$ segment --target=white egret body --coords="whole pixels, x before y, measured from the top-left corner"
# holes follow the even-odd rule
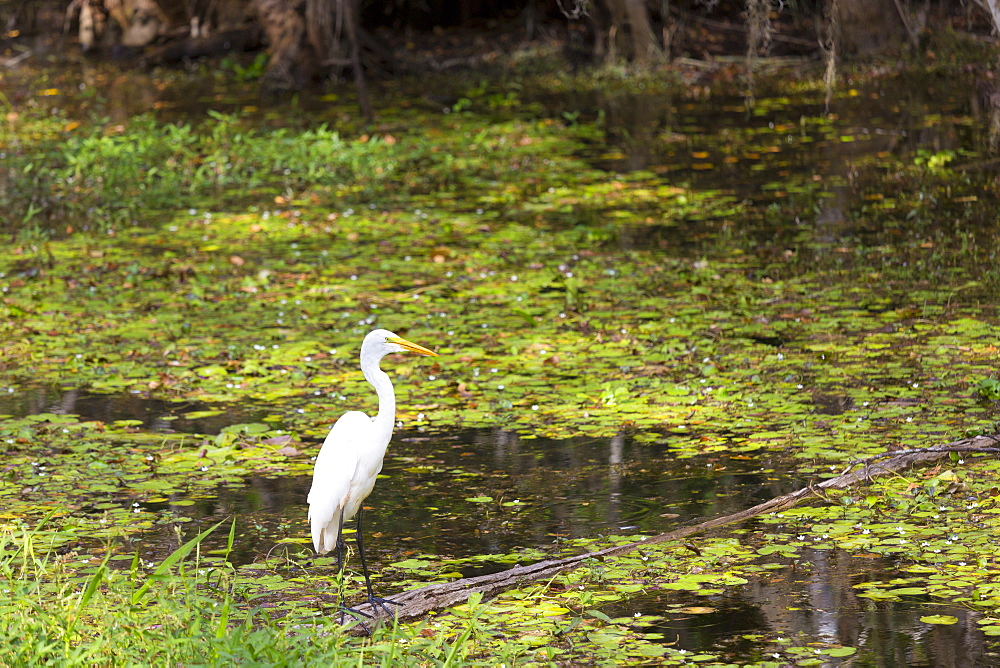
[[[348,411],[335,424],[324,441],[315,463],[312,486],[308,496],[308,515],[314,547],[317,553],[324,554],[337,547],[339,566],[343,566],[343,523],[358,515],[357,539],[370,602],[381,603],[373,594],[365,561],[361,533],[362,502],[371,492],[382,466],[385,453],[392,435],[395,419],[395,395],[391,379],[378,365],[386,354],[408,351],[435,357],[434,352],[399,337],[390,331],[379,329],[368,333],[362,344],[360,358],[362,371],[367,381],[375,388],[379,402],[378,414],[372,419],[360,411]]]

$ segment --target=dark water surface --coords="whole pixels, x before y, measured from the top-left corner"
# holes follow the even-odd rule
[[[855,556],[836,550],[806,550],[801,560],[760,579],[717,596],[697,596],[692,594],[639,596],[604,610],[613,616],[629,616],[638,612],[666,617],[644,630],[662,634],[664,641],[693,653],[718,652],[736,662],[778,660],[770,654],[777,648],[762,648],[757,636],[768,634],[788,640],[782,646],[840,645],[858,648],[856,655],[844,659],[840,665],[865,666],[951,668],[1000,665],[1000,643],[982,634],[977,623],[983,616],[966,608],[915,596],[906,601],[873,601],[859,597],[856,585],[879,578],[890,579],[899,565],[889,559]],[[926,624],[919,619],[927,615],[952,615],[959,620],[951,625]]]
[[[662,448],[634,444],[625,438],[585,440],[524,439],[503,430],[427,436],[400,433],[393,439],[379,482],[367,502],[366,526],[383,535],[372,549],[387,554],[412,551],[454,557],[505,553],[527,546],[547,546],[560,539],[614,534],[661,533],[704,517],[731,513],[802,486],[804,482],[780,473],[762,471],[758,462],[703,457],[677,461]],[[215,499],[199,500],[187,513],[207,517],[248,516],[263,524],[274,524],[276,518],[301,524],[297,529],[307,536],[305,499],[312,481],[310,477],[252,478],[245,489],[221,489]],[[497,504],[517,501],[516,507],[498,511]],[[493,502],[469,501],[488,495]],[[286,518],[290,509],[299,515]]]
[[[623,435],[609,439],[527,439],[500,429],[435,435],[401,430],[393,439],[380,480],[366,504],[366,543],[373,568],[419,554],[455,558],[512,552],[525,547],[549,547],[563,538],[662,533],[704,519],[733,513],[809,484],[794,475],[794,463],[774,456],[751,460],[720,455],[677,459],[667,445],[636,444]],[[743,586],[729,587],[723,594],[706,596],[674,591],[638,596],[603,607],[608,616],[658,615],[665,618],[641,630],[662,634],[664,642],[693,653],[718,653],[737,662],[774,660],[760,640],[779,636],[790,646],[829,643],[859,648],[850,665],[907,666],[1000,666],[1000,647],[978,629],[979,613],[920,596],[900,603],[858,598],[860,583],[892,576],[898,565],[888,559],[849,555],[838,550],[803,550],[801,560],[767,559],[784,565]],[[189,519],[203,527],[235,516],[239,535],[231,559],[237,565],[258,561],[277,547],[288,547],[305,559],[309,554],[306,498],[311,476],[253,477],[240,486],[219,488],[212,494],[145,504],[142,509]],[[142,420],[147,429],[205,431],[242,421],[254,411],[226,412],[192,421],[176,417],[208,406],[148,400],[136,395],[101,395],[79,390],[34,390],[0,397],[0,413],[70,412],[88,420]],[[172,524],[152,528],[136,543],[144,559],[157,560],[178,546]],[[921,616],[953,615],[960,621],[950,626],[923,624]],[[487,562],[462,571],[466,577],[507,567]],[[518,510],[499,510],[498,503],[519,500]],[[205,548],[221,547],[226,539],[217,535]],[[495,500],[487,504],[468,500],[486,495]]]
[[[556,440],[524,438],[513,432],[498,429],[429,434],[397,430],[386,457],[381,477],[366,505],[374,508],[367,516],[374,530],[384,534],[387,554],[395,543],[407,550],[458,557],[507,552],[521,547],[548,545],[560,539],[612,534],[661,533],[705,517],[732,513],[804,486],[808,481],[789,475],[794,465],[779,458],[753,460],[722,455],[677,459],[667,444],[636,444],[626,436]],[[235,409],[195,402],[169,402],[131,394],[99,394],[82,390],[34,387],[13,393],[0,393],[0,414],[19,416],[42,413],[73,414],[84,420],[133,420],[149,431],[213,434],[225,427],[268,415],[267,409],[250,406]],[[252,477],[241,487],[221,487],[209,498],[184,499],[175,508],[170,501],[146,504],[144,508],[207,520],[236,516],[260,528],[261,536],[288,534],[293,541],[308,535],[305,502],[312,476]],[[264,545],[241,544],[233,560],[245,564],[271,547]],[[318,453],[320,442],[302,444],[308,456]],[[511,510],[497,514],[496,505],[516,501]],[[493,502],[469,501],[488,496]]]
[[[76,388],[56,388],[29,386],[7,393],[0,387],[0,415],[23,416],[44,413],[75,415],[86,421],[94,420],[109,423],[124,420],[137,421],[144,430],[159,432],[173,432],[207,434],[217,434],[224,428],[234,424],[250,422],[268,414],[267,410],[252,408],[248,409],[232,406],[215,406],[199,402],[175,402],[149,398],[137,393],[115,394],[96,393]]]

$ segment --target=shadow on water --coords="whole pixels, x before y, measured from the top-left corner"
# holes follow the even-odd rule
[[[857,585],[876,579],[889,580],[900,568],[890,559],[853,556],[838,550],[803,550],[802,558],[741,587],[731,588],[721,595],[701,596],[685,593],[638,596],[626,602],[603,608],[609,616],[656,615],[664,618],[640,630],[660,635],[663,642],[695,654],[713,652],[739,661],[776,659],[757,643],[761,635],[786,638],[783,650],[793,646],[819,647],[839,645],[858,648],[843,664],[894,667],[955,667],[996,665],[1000,658],[1000,641],[985,636],[977,626],[982,615],[963,607],[933,601],[922,596],[910,596],[901,601],[874,601],[858,596]],[[948,625],[921,623],[920,618],[929,615],[952,615],[958,622]]]

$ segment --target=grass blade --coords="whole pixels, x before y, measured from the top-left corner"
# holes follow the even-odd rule
[[[112,550],[108,549],[103,560],[89,581],[82,595],[77,607],[76,612],[73,616],[66,630],[66,635],[69,636],[72,632],[86,607],[96,592],[98,587],[104,579],[107,571],[107,564],[112,554]]]
[[[169,568],[183,559],[206,537],[217,529],[226,520],[223,520],[199,534],[184,544],[164,559],[154,572],[141,587],[132,594],[131,604],[138,603],[155,580],[162,576]]]

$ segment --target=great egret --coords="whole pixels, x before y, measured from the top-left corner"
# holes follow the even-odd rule
[[[357,541],[370,605],[378,606],[391,615],[385,604],[395,602],[374,596],[366,563],[362,539],[361,523],[363,512],[362,503],[372,490],[383,463],[383,458],[392,435],[395,418],[395,393],[389,376],[380,369],[380,361],[386,354],[409,351],[428,356],[438,356],[433,351],[403,339],[384,328],[369,332],[362,343],[360,356],[361,368],[365,378],[375,389],[379,399],[379,410],[374,419],[359,411],[346,412],[334,425],[325,440],[315,463],[312,486],[308,498],[311,533],[316,553],[323,554],[337,547],[338,570],[343,568],[343,524],[357,514]]]

